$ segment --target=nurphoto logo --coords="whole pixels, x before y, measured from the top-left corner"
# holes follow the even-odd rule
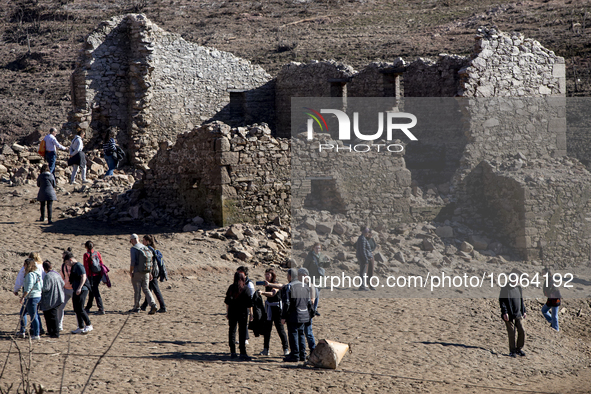
[[[393,141],[394,131],[402,131],[410,141],[419,141],[409,130],[417,124],[417,120],[416,116],[410,113],[402,112],[378,112],[378,128],[376,132],[372,134],[364,134],[360,131],[359,122],[359,112],[353,112],[353,118],[352,127],[355,138],[362,141],[375,141],[381,139],[384,132],[384,124],[385,122],[386,141]],[[352,139],[351,128],[351,121],[349,117],[344,111],[333,109],[320,109],[320,112],[308,107],[303,107],[306,111],[305,114],[309,116],[307,123],[307,139],[312,141],[314,133],[314,123],[318,126],[321,132],[330,134],[326,120],[322,114],[330,114],[336,116],[338,123],[338,140],[342,141],[346,144]],[[319,144],[319,151],[335,149],[336,152],[343,151],[367,152],[375,148],[379,153],[381,148],[390,152],[403,152],[404,146],[400,144],[361,144],[340,146],[336,144]],[[399,122],[403,119],[411,121],[403,124]]]

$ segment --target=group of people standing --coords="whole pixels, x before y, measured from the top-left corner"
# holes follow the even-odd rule
[[[45,219],[45,212],[47,206],[47,214],[48,224],[52,224],[52,215],[53,201],[57,201],[57,196],[55,191],[56,185],[55,175],[56,157],[57,159],[56,150],[68,150],[68,149],[59,143],[56,137],[57,133],[57,128],[51,128],[49,132],[42,141],[43,147],[39,152],[44,156],[46,163],[42,166],[40,174],[37,179],[37,185],[39,188],[37,199],[40,203],[40,209],[41,215],[39,221],[44,223]],[[80,171],[82,183],[89,183],[86,177],[87,169],[86,156],[84,152],[84,144],[83,139],[85,135],[84,130],[78,130],[77,134],[73,137],[69,150],[69,155],[68,164],[72,166],[72,172],[69,183],[76,184],[76,176]],[[108,166],[108,169],[105,176],[111,176],[121,160],[117,155],[118,149],[115,139],[116,134],[115,130],[111,130],[108,135],[103,148],[104,156]]]
[[[71,334],[87,334],[94,329],[89,314],[95,303],[97,308],[95,315],[106,315],[99,284],[104,283],[111,288],[109,269],[104,263],[100,252],[95,251],[93,241],[86,241],[85,246],[86,250],[80,263],[75,257],[70,247],[62,253],[63,262],[59,271],[54,270],[54,265],[48,260],[42,261],[38,252],[31,253],[18,273],[13,292],[17,297],[22,288],[20,328],[17,336],[23,338],[27,335],[27,317],[31,320],[30,335],[32,339],[38,339],[46,332],[50,338],[58,338],[63,328],[63,319],[65,307],[70,299],[77,319],[77,326]],[[156,241],[153,235],[145,235],[140,244],[138,235],[133,234],[131,253],[132,258],[131,273],[134,290],[134,307],[130,312],[138,312],[146,309],[147,305],[151,306],[150,314],[156,313],[156,304],[152,295],[153,290],[160,305],[159,313],[167,312],[164,300],[158,285],[158,278],[161,281],[169,279],[161,252],[156,249]],[[44,313],[47,331],[43,330],[39,310]],[[141,293],[142,289],[146,297],[144,304],[140,307]],[[150,259],[148,265],[141,255]]]
[[[287,362],[306,361],[306,341],[311,354],[316,345],[312,327],[312,319],[317,315],[318,297],[315,286],[309,280],[304,282],[305,277],[309,278],[310,274],[306,268],[297,269],[293,268],[287,271],[287,284],[279,283],[274,269],[270,268],[265,271],[265,280],[256,283],[265,286],[264,290],[254,291],[254,285],[248,277],[248,267],[240,266],[234,274],[234,280],[227,290],[225,299],[226,309],[226,317],[229,323],[229,345],[232,359],[238,357],[245,362],[251,360],[246,351],[247,338],[250,319],[251,329],[255,322],[255,314],[260,321],[264,338],[264,348],[259,355],[270,356],[270,339],[272,330],[274,325],[281,341],[283,360]],[[236,352],[236,332],[237,328],[239,333],[239,345],[240,357]],[[255,313],[252,309],[258,306],[259,310]],[[260,301],[262,297],[266,297],[265,302]],[[284,328],[287,324],[287,336]]]
[[[94,330],[88,315],[95,299],[98,307],[97,315],[105,315],[104,309],[98,285],[104,280],[110,286],[108,275],[109,270],[103,263],[100,253],[94,250],[94,245],[90,240],[85,243],[86,251],[83,257],[83,263],[77,262],[70,247],[62,253],[63,263],[59,271],[55,271],[53,263],[48,260],[42,261],[38,252],[31,253],[18,273],[14,288],[14,294],[18,296],[22,287],[20,329],[17,336],[26,338],[27,316],[31,319],[31,325],[30,334],[32,339],[39,339],[41,335],[45,333],[39,316],[38,309],[42,311],[45,318],[48,336],[52,338],[59,338],[60,333],[63,329],[63,319],[65,307],[71,298],[78,325],[72,334],[87,333]],[[92,269],[96,258],[97,269]],[[85,307],[85,300],[91,294]]]

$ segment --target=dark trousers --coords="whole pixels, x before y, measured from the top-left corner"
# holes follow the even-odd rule
[[[47,203],[47,217],[50,222],[52,219],[52,209],[53,201],[49,200],[51,201],[41,201],[40,203],[40,207],[41,219],[44,219],[45,217],[45,207]]]
[[[54,308],[50,309],[43,312],[45,318],[47,329],[47,334],[50,336],[54,336],[59,337],[59,330],[58,309],[59,305]]]
[[[374,260],[371,260],[367,261],[360,261],[360,268],[359,275],[363,280],[363,276],[366,272],[366,267],[367,269],[367,284],[369,287],[371,278],[374,274]]]
[[[160,289],[159,288],[158,280],[159,279],[155,278],[149,282],[149,288],[154,294],[159,304],[160,308],[166,310],[166,306]],[[147,299],[145,299],[142,305],[142,309],[146,309],[149,303]]]
[[[521,318],[515,318],[514,320],[510,320],[505,322],[508,334],[510,352],[516,352],[522,349],[524,345],[525,339],[525,332],[523,327]],[[517,330],[517,342],[515,334]]]
[[[72,297],[73,306],[76,314],[79,329],[80,328],[84,328],[86,324],[87,325],[92,325],[89,318],[84,308],[85,301],[89,291],[85,289],[81,291],[80,295],[77,295],[75,290]]]
[[[304,323],[291,323],[287,322],[288,329],[288,333],[290,349],[291,353],[289,354],[294,357],[298,357],[301,361],[305,360],[306,341],[305,332],[305,327]]]
[[[272,307],[272,320],[267,320],[264,322],[265,326],[264,337],[264,348],[269,350],[270,339],[272,331],[273,325],[274,324],[277,332],[281,340],[283,350],[288,349],[288,341],[287,336],[285,332],[284,327],[281,323],[281,310],[277,307]]]
[[[87,311],[91,309],[93,305],[93,300],[96,299],[96,303],[99,310],[102,311],[104,310],[102,299],[99,289],[99,284],[100,286],[102,276],[93,276],[88,278],[91,285],[91,290],[89,296],[88,301],[85,308]]]
[[[239,338],[239,349],[241,355],[246,355],[246,347],[245,343],[246,339],[246,332],[248,328],[247,323],[248,319],[248,315],[244,315],[234,316],[229,316],[229,344],[231,353],[236,353],[236,348],[235,344],[236,338],[236,330],[238,326]]]

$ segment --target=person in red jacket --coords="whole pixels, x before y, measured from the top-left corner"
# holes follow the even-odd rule
[[[96,299],[98,310],[95,314],[98,315],[104,315],[105,313],[102,299],[100,294],[99,287],[103,275],[102,270],[103,263],[102,258],[99,252],[94,250],[94,246],[92,241],[88,241],[84,244],[87,250],[83,257],[83,264],[85,269],[91,286],[91,290],[89,296],[85,309],[88,314],[93,305],[93,300]],[[100,272],[94,272],[92,268],[93,262],[95,258],[99,261],[101,268]]]

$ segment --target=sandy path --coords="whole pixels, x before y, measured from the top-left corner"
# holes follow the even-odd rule
[[[0,186],[0,255],[3,259],[0,300],[0,367],[4,366],[10,343],[7,335],[15,329],[19,307],[17,298],[9,291],[25,254],[32,250],[41,250],[42,257],[57,262],[63,248],[71,245],[80,258],[85,240],[92,238],[113,271],[113,288],[102,288],[107,315],[91,317],[95,331],[86,336],[66,334],[77,325],[70,305],[64,322],[65,334],[58,340],[43,339],[33,345],[33,381],[59,392],[64,360],[67,354],[63,392],[81,392],[97,360],[113,344],[96,369],[85,392],[107,393],[280,392],[363,392],[478,393],[509,389],[518,392],[549,392],[580,393],[591,392],[591,311],[588,300],[565,300],[560,333],[553,332],[539,313],[538,300],[528,299],[526,358],[507,358],[506,332],[495,299],[321,299],[320,316],[314,320],[315,336],[351,344],[353,353],[346,355],[337,371],[319,370],[281,362],[279,340],[274,333],[271,342],[271,357],[259,357],[248,363],[230,361],[223,298],[236,264],[219,259],[225,244],[217,240],[202,240],[190,233],[181,234],[163,233],[161,246],[172,275],[162,286],[169,313],[150,316],[145,313],[130,316],[125,313],[132,305],[133,293],[129,278],[124,272],[128,266],[128,234],[133,231],[143,235],[147,229],[109,226],[79,219],[60,220],[53,226],[35,224],[38,205],[27,203],[36,193],[36,188],[18,189],[21,196],[10,195],[17,189]],[[10,355],[0,387],[4,388],[20,379],[17,356],[14,352]],[[251,337],[248,354],[255,355],[262,350],[263,339]],[[68,206],[83,198],[76,193],[61,197],[58,206]],[[263,268],[259,267],[251,274],[252,279],[262,278]],[[19,347],[26,348],[27,341],[19,340]],[[161,229],[148,229],[161,235]]]

